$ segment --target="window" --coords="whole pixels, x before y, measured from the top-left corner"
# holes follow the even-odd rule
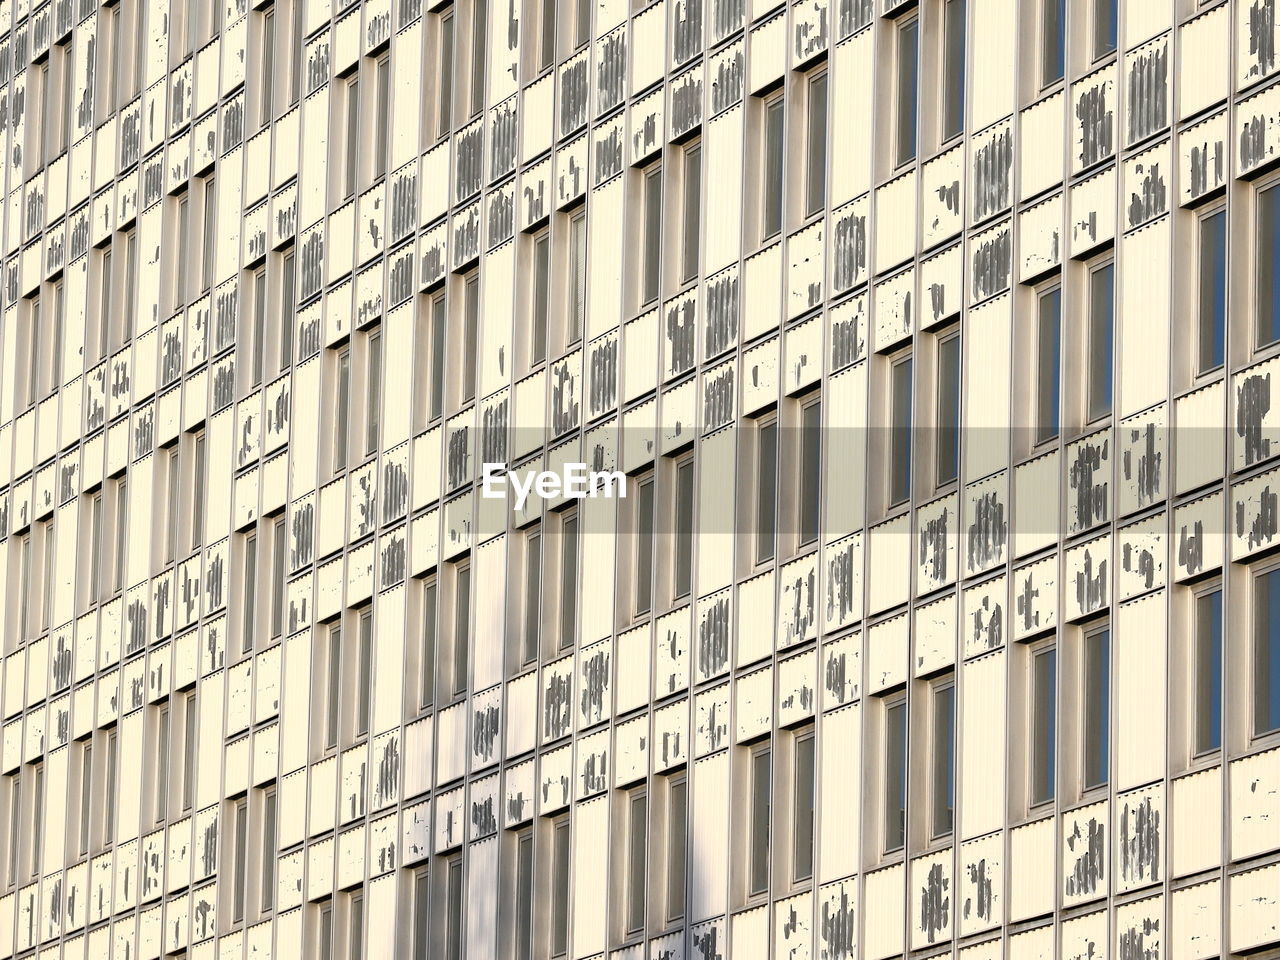
[[[327,683],[325,701],[325,737],[324,748],[329,751],[337,746],[340,720],[341,672],[341,621],[336,621],[328,627],[326,638],[327,642]]]
[[[568,323],[566,329],[566,347],[573,345],[581,339],[584,329],[586,313],[587,253],[587,226],[585,209],[580,209],[569,218],[569,276]]]
[[[1198,219],[1199,250],[1198,267],[1198,308],[1196,373],[1202,375],[1223,365],[1224,359],[1226,319],[1226,262],[1227,242],[1225,209],[1219,208]]]
[[[1089,274],[1089,319],[1087,331],[1088,344],[1087,419],[1091,422],[1110,414],[1112,407],[1112,363],[1114,323],[1114,264],[1108,261],[1092,268]]]
[[[160,705],[157,715],[156,764],[155,793],[155,822],[161,823],[167,818],[170,774],[171,725],[170,706],[167,701]]]
[[[259,50],[260,87],[259,94],[259,129],[265,127],[274,116],[274,104],[273,87],[275,63],[275,7],[268,7],[262,15],[261,30],[261,40]]]
[[[41,545],[43,564],[43,574],[40,586],[41,618],[41,632],[46,634],[52,625],[55,571],[55,547],[53,519],[41,523]]]
[[[1252,733],[1255,738],[1280,730],[1280,568],[1259,575],[1254,582],[1254,625],[1252,643],[1253,674],[1252,679]]]
[[[1118,4],[1117,0],[1093,0],[1093,55],[1096,60],[1115,50],[1117,45],[1117,16]]]
[[[539,0],[538,7],[539,26],[538,41],[537,72],[542,72],[550,69],[555,64],[556,32],[556,0]]]
[[[275,787],[271,786],[262,791],[262,891],[259,903],[265,914],[275,902],[275,810],[276,802]]]
[[[626,795],[627,817],[627,839],[625,877],[624,934],[629,938],[642,935],[645,928],[646,902],[646,865],[648,857],[647,828],[648,796],[644,788],[637,788]]]
[[[244,541],[243,580],[242,600],[243,604],[242,639],[242,653],[247,654],[253,650],[257,610],[257,537],[255,532],[247,534]]]
[[[907,777],[906,773],[907,715],[905,698],[899,698],[885,703],[884,715],[885,725],[884,750],[884,854],[891,854],[903,849],[905,842],[906,827],[905,810]]]
[[[348,906],[349,915],[348,919],[349,949],[348,956],[349,960],[363,960],[364,952],[364,899],[362,891],[351,894]]]
[[[560,602],[559,606],[560,624],[559,650],[564,651],[572,648],[576,637],[576,623],[578,582],[579,520],[577,512],[570,509],[563,514],[561,523],[560,564]]]
[[[190,196],[187,190],[177,200],[175,235],[177,254],[174,260],[173,287],[173,308],[175,312],[186,304],[188,295],[187,262],[190,255]]]
[[[388,148],[390,140],[390,53],[379,58],[375,64],[375,98],[373,142],[373,166],[371,179],[375,181],[386,175],[388,162]]]
[[[98,359],[104,359],[112,349],[111,336],[111,323],[114,291],[113,286],[113,256],[111,246],[107,245],[102,249],[98,262],[98,293],[99,297],[98,312]]]
[[[29,300],[27,325],[28,333],[27,347],[28,351],[28,363],[26,407],[31,407],[44,396],[41,371],[41,348],[40,341],[43,325],[41,314],[41,298],[37,296]]]
[[[960,341],[959,330],[955,329],[939,337],[937,343],[937,428],[935,434],[935,461],[937,486],[941,487],[958,479],[959,460],[960,412]]]
[[[541,528],[535,525],[525,533],[525,547],[524,620],[521,632],[521,646],[517,666],[522,668],[536,661],[539,647],[541,583],[541,570],[543,561]]]
[[[348,421],[350,413],[350,349],[347,345],[339,350],[336,357],[336,371],[335,410],[333,444],[333,474],[341,473],[346,467],[348,443]]]
[[[193,550],[201,546],[203,541],[205,503],[204,505],[206,457],[206,444],[204,430],[196,433],[193,439],[192,523],[192,540],[191,545]]]
[[[43,70],[43,82],[48,84],[44,92],[46,114],[44,122],[46,136],[44,156],[46,164],[66,150],[71,109],[69,74],[69,42],[51,47],[50,57]]]
[[[201,278],[203,291],[208,292],[214,283],[215,264],[217,209],[217,195],[215,178],[211,175],[204,180],[203,199],[203,211],[202,268]]]
[[[897,31],[896,165],[900,166],[915,159],[917,150],[917,129],[918,69],[917,57],[918,35],[918,22],[914,17],[901,23]]]
[[[828,77],[824,71],[812,77],[807,81],[806,94],[807,130],[806,134],[805,215],[809,217],[821,211],[825,204],[826,186],[827,110],[827,95]]]
[[[107,734],[106,755],[106,774],[104,796],[104,806],[102,846],[105,848],[113,843],[116,811],[118,776],[118,731],[114,728]]]
[[[238,924],[244,921],[245,915],[247,856],[247,799],[243,797],[234,801],[232,813],[233,835],[232,854],[233,858],[232,875],[232,924]]]
[[[461,404],[471,403],[475,398],[476,387],[477,341],[479,301],[479,286],[478,273],[473,271],[464,280],[464,297],[463,336],[459,342],[461,379]]]
[[[636,617],[643,617],[652,611],[653,592],[654,499],[655,488],[653,475],[649,474],[636,481],[635,502],[636,529],[635,534],[634,613]]]
[[[127,232],[124,239],[125,247],[125,289],[126,299],[121,314],[122,325],[121,346],[127,345],[132,336],[133,315],[138,299],[138,258],[137,235],[136,229]]]
[[[556,958],[567,954],[568,936],[568,903],[570,896],[569,882],[570,876],[570,816],[566,813],[555,818],[552,824],[551,876],[550,901],[550,935],[551,955]]]
[[[643,212],[642,216],[641,305],[645,306],[657,300],[659,295],[661,238],[662,190],[662,173],[660,163],[655,162],[643,172],[642,187]]]
[[[1066,0],[1041,0],[1041,88],[1047,87],[1063,78],[1065,61],[1064,48],[1064,29],[1066,21]]]
[[[778,463],[778,421],[774,418],[759,423],[757,429],[756,466],[755,540],[755,563],[760,564],[772,561],[776,554],[777,477]]]
[[[487,12],[488,0],[473,0],[473,11],[471,65],[471,114],[473,118],[480,114],[484,106],[487,42]]]
[[[331,900],[326,900],[319,903],[317,936],[318,946],[318,953],[321,960],[333,960],[333,909]]]
[[[907,501],[910,497],[912,426],[912,357],[906,353],[893,361],[890,370],[890,436],[891,450],[889,460],[889,503],[891,507]]]
[[[89,567],[87,607],[100,601],[102,597],[103,530],[104,512],[102,492],[100,488],[89,495],[90,528],[88,558]]]
[[[814,857],[815,763],[815,741],[814,732],[811,728],[794,737],[793,748],[792,873],[793,884],[813,879]]]
[[[365,450],[366,456],[372,456],[379,450],[380,442],[382,367],[382,339],[380,330],[375,330],[368,335],[366,343],[366,420],[365,429],[366,439]]]
[[[45,796],[44,764],[39,762],[33,765],[33,786],[32,811],[30,823],[32,840],[29,879],[36,880],[41,876],[44,832]]]
[[[195,760],[198,729],[196,707],[196,694],[190,691],[184,699],[184,735],[182,785],[182,809],[185,814],[192,809],[195,792]]]
[[[81,758],[80,773],[80,804],[79,815],[78,856],[86,856],[90,848],[90,830],[93,798],[92,781],[93,761],[92,738],[90,737],[84,740],[80,749]]]
[[[967,19],[966,0],[943,0],[943,62],[944,70],[942,80],[942,140],[946,141],[960,134],[964,130],[966,77],[966,35]]]
[[[955,688],[953,679],[932,686],[931,719],[931,766],[930,775],[931,837],[935,839],[948,836],[952,833],[954,822],[955,752]]]
[[[30,531],[18,539],[19,559],[19,579],[20,601],[19,624],[19,643],[29,639],[33,634],[30,609],[30,601],[32,590],[32,543]]]
[[[1110,671],[1109,654],[1110,644],[1109,625],[1105,624],[1087,629],[1083,638],[1083,693],[1081,705],[1083,724],[1082,751],[1082,787],[1086,791],[1107,786],[1109,776],[1109,689]]]
[[[1037,300],[1036,355],[1036,384],[1035,389],[1036,419],[1034,439],[1037,445],[1056,439],[1059,435],[1060,413],[1060,350],[1061,286],[1054,286],[1041,292]]]
[[[1050,643],[1033,650],[1030,655],[1030,725],[1031,729],[1029,767],[1030,806],[1035,807],[1052,802],[1056,794],[1056,734],[1057,730],[1056,707],[1056,646]]]
[[[770,829],[771,823],[772,755],[768,743],[762,743],[751,750],[749,764],[750,790],[749,809],[747,875],[747,891],[749,898],[765,894],[769,886]]]
[[[430,954],[429,921],[430,913],[430,897],[429,874],[427,868],[423,867],[415,871],[413,875],[413,934],[412,960],[429,960]]]
[[[420,691],[419,708],[424,709],[434,702],[435,676],[435,659],[437,647],[437,580],[433,577],[425,580],[422,587],[422,612],[423,628],[420,673]]]
[[[439,23],[439,60],[440,64],[438,89],[439,97],[437,108],[437,138],[443,138],[450,132],[452,123],[453,77],[454,67],[454,27],[455,23],[453,10],[449,9],[441,15]]]
[[[694,143],[685,148],[683,152],[684,165],[683,176],[683,224],[681,281],[686,283],[696,278],[699,272],[700,212],[702,192],[702,157],[700,144]]]
[[[252,334],[249,346],[251,351],[249,387],[254,390],[261,385],[263,373],[263,358],[267,305],[267,280],[265,266],[253,272],[251,282],[252,306]]]
[[[11,887],[16,885],[18,877],[19,851],[21,836],[21,828],[23,824],[21,798],[21,776],[16,773],[9,777],[9,812],[8,855],[9,859],[8,872],[8,880]]]
[[[513,928],[514,960],[533,960],[533,917],[534,895],[533,860],[533,828],[526,827],[516,832],[515,871],[515,912]]]
[[[179,510],[179,503],[181,496],[180,482],[181,478],[179,452],[179,444],[174,444],[164,452],[166,467],[166,502],[165,539],[164,560],[166,564],[173,563],[176,558],[178,538]]]
[[[681,774],[668,779],[666,839],[667,844],[666,859],[666,919],[669,925],[678,923],[684,919],[687,879],[687,869],[686,865],[688,832],[687,811],[687,775]]]
[[[471,571],[468,563],[464,562],[457,566],[455,574],[454,621],[453,670],[453,683],[452,692],[456,698],[465,694],[468,682],[470,643],[469,625],[471,582]]]
[[[342,172],[341,190],[340,199],[346,200],[354,197],[357,189],[360,137],[359,104],[360,93],[358,71],[347,79],[342,92],[344,96],[344,126],[345,154]]]
[[[282,636],[284,631],[284,612],[286,557],[287,546],[285,520],[282,515],[272,521],[272,555],[271,620],[271,638],[276,639]]]
[[[692,585],[692,559],[695,487],[694,482],[694,460],[691,455],[677,462],[675,472],[675,542],[673,598],[677,601],[690,596]]]
[[[280,356],[280,371],[287,370],[293,363],[293,345],[296,301],[295,286],[295,252],[291,249],[283,255],[280,283],[281,287]]]
[[[1259,192],[1258,203],[1256,285],[1255,294],[1257,318],[1256,323],[1256,347],[1260,349],[1280,340],[1280,183]]]
[[[1221,749],[1222,702],[1221,697],[1222,669],[1222,595],[1220,583],[1194,595],[1194,663],[1191,671],[1193,706],[1193,756],[1199,756]]]
[[[551,287],[550,268],[550,236],[548,230],[544,229],[533,238],[532,322],[530,330],[529,366],[533,367],[543,362],[546,356],[547,329],[550,312],[550,291]]]
[[[574,50],[580,49],[590,41],[590,0],[571,0],[574,5],[575,14],[574,25]]]
[[[821,427],[821,398],[815,398],[802,406],[800,419],[799,494],[798,528],[799,536],[798,544],[802,548],[817,541],[819,535],[820,493],[821,475],[820,471],[822,434]]]
[[[455,853],[446,859],[446,960],[462,960],[463,906],[463,867],[461,853]]]
[[[764,102],[763,167],[761,207],[763,212],[761,236],[763,242],[781,233],[784,182],[783,177],[784,131],[784,102],[781,91]]]
[[[372,686],[372,660],[373,656],[372,615],[371,607],[365,607],[359,614],[357,655],[358,659],[356,702],[355,733],[356,737],[366,736],[369,730]]]
[[[128,523],[128,506],[126,478],[122,475],[115,483],[116,502],[115,507],[115,546],[114,569],[114,593],[122,592],[125,581],[125,573]]]

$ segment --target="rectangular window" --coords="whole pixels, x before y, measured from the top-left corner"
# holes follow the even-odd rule
[[[275,898],[275,865],[277,854],[277,795],[275,787],[269,787],[263,794],[263,825],[261,858],[262,870],[260,905],[263,912],[271,911]]]
[[[166,451],[166,486],[165,555],[165,563],[173,563],[176,557],[178,537],[180,486],[179,444],[175,444]]]
[[[815,759],[815,740],[813,731],[809,730],[794,739],[794,760],[792,882],[798,883],[812,879],[814,863]]]
[[[1221,746],[1222,621],[1221,588],[1217,587],[1195,596],[1194,668],[1192,672],[1194,687],[1194,752],[1197,756],[1218,750]]]
[[[16,885],[18,877],[19,851],[21,836],[22,819],[21,798],[21,777],[16,773],[10,776],[8,849],[9,861],[8,877],[10,886]]]
[[[1280,340],[1280,184],[1258,192],[1257,237],[1258,261],[1256,265],[1256,347],[1260,349]]]
[[[463,563],[456,569],[455,591],[453,668],[453,694],[459,697],[466,692],[469,670],[469,649],[470,645],[469,624],[471,581],[470,565]]]
[[[194,442],[192,497],[192,550],[201,547],[203,540],[205,507],[204,502],[206,456],[205,433],[201,431],[195,435]]]
[[[30,639],[33,634],[31,619],[30,604],[32,589],[32,544],[30,532],[21,536],[19,542],[20,562],[20,603],[19,620],[20,642]]]
[[[372,658],[373,654],[372,621],[371,608],[367,607],[360,612],[358,630],[358,666],[357,679],[355,736],[360,737],[367,735],[369,729],[372,686]]]
[[[333,470],[335,474],[342,472],[346,467],[348,442],[348,421],[350,413],[350,347],[345,347],[338,352],[336,359],[336,374],[337,384],[335,392],[335,413],[333,443]]]
[[[369,334],[367,342],[366,413],[366,456],[372,456],[377,452],[380,442],[381,389],[382,381],[382,340],[380,332],[375,331]]]
[[[556,19],[555,14],[556,0],[540,0],[540,26],[538,62],[538,72],[549,70],[555,64],[555,55]]]
[[[295,288],[295,255],[292,249],[283,256],[281,276],[280,369],[284,371],[290,367],[293,361],[293,347],[296,299]]]
[[[461,854],[457,853],[448,858],[446,869],[446,954],[447,960],[462,960],[463,926],[463,867]]]
[[[385,54],[375,62],[375,104],[374,117],[375,129],[373,135],[373,161],[372,180],[378,180],[386,174],[388,161],[388,148],[390,140],[390,54]]]
[[[817,213],[825,206],[826,186],[827,114],[827,90],[828,78],[825,72],[810,78],[807,84],[806,187],[806,198],[805,213],[807,217]]]
[[[692,558],[695,490],[694,479],[694,459],[690,457],[679,462],[676,467],[675,512],[675,543],[673,599],[679,600],[690,595],[692,584]]]
[[[213,176],[206,177],[203,195],[203,211],[202,270],[201,276],[203,292],[209,292],[214,281],[215,263],[217,210],[217,200],[216,183]]]
[[[937,684],[933,689],[932,716],[932,768],[930,772],[931,790],[931,834],[934,839],[952,834],[954,819],[955,754],[955,688],[953,683]]]
[[[1093,33],[1094,59],[1098,59],[1115,50],[1117,45],[1118,0],[1093,0]]]
[[[93,790],[92,786],[93,752],[90,738],[85,740],[81,749],[80,794],[79,834],[78,856],[85,856],[89,853]]]
[[[332,749],[337,747],[340,717],[341,673],[341,626],[339,621],[330,625],[327,636],[327,685],[325,705],[326,716],[325,741],[325,749]]]
[[[138,299],[138,251],[136,230],[130,230],[125,236],[126,272],[125,294],[127,298],[121,313],[122,328],[121,345],[127,345],[132,336],[133,315]]]
[[[31,823],[32,849],[29,877],[33,880],[38,879],[42,873],[42,862],[44,831],[45,799],[44,763],[36,763],[33,768],[34,785]]]
[[[156,776],[155,789],[155,822],[162,822],[167,818],[170,772],[171,728],[170,705],[166,702],[159,707],[157,719]]]
[[[110,846],[114,840],[114,834],[118,781],[118,732],[114,728],[108,733],[106,751],[106,775],[104,796],[103,847]]]
[[[274,114],[273,86],[275,63],[275,8],[269,7],[264,12],[262,19],[261,45],[259,53],[260,61],[260,104],[259,129],[266,126],[271,120]]]
[[[643,196],[643,241],[641,275],[641,304],[646,305],[658,299],[660,270],[662,198],[661,165],[656,163],[644,171],[642,186]]]
[[[64,283],[61,279],[54,284],[53,334],[50,355],[50,372],[48,386],[49,393],[56,392],[62,384],[63,372],[63,353],[65,305]]]
[[[1066,21],[1066,0],[1041,0],[1042,31],[1041,66],[1041,88],[1047,87],[1063,78],[1065,61],[1064,48],[1064,29]]]
[[[438,117],[437,138],[444,138],[451,129],[454,59],[454,16],[451,10],[440,17],[440,81],[438,85],[439,99],[437,107]]]
[[[748,852],[748,895],[753,897],[767,892],[769,885],[769,870],[772,774],[771,767],[771,751],[766,743],[753,750],[750,759],[750,790]]]
[[[575,49],[581,48],[590,41],[590,11],[591,7],[590,0],[573,0],[575,7]]]
[[[127,552],[128,502],[126,477],[121,476],[116,482],[115,539],[114,576],[114,592],[119,593],[124,587]]]
[[[1252,650],[1253,668],[1252,686],[1253,702],[1253,736],[1258,737],[1280,730],[1280,568],[1261,575],[1254,581],[1254,622]]]
[[[333,960],[333,917],[332,902],[327,900],[322,902],[319,907],[318,929],[317,934],[320,960]]]
[[[687,837],[687,778],[682,775],[670,779],[668,789],[667,832],[666,919],[669,924],[679,922],[685,917]]]
[[[109,244],[103,250],[100,256],[98,322],[98,359],[106,358],[111,349],[111,322],[113,303],[113,254]]]
[[[939,487],[955,481],[958,476],[959,461],[960,411],[960,338],[958,329],[938,339],[936,460],[936,482]]]
[[[1056,739],[1057,725],[1056,702],[1056,647],[1048,644],[1031,654],[1031,678],[1030,803],[1032,807],[1052,802],[1056,794]]]
[[[479,282],[477,273],[473,272],[465,279],[464,294],[464,334],[460,347],[463,356],[459,357],[462,374],[462,384],[461,401],[465,404],[474,400],[476,388],[477,338],[479,302]]]
[[[275,519],[272,525],[272,582],[271,605],[271,636],[274,640],[284,634],[284,607],[286,556],[287,546],[285,528],[285,520],[282,516]]]
[[[1082,784],[1085,791],[1107,785],[1109,777],[1109,713],[1110,703],[1109,690],[1110,670],[1109,655],[1110,641],[1109,628],[1105,625],[1085,633],[1083,647],[1083,694],[1081,707],[1083,712]]]
[[[267,280],[265,266],[254,272],[252,276],[252,337],[250,345],[251,352],[250,375],[250,388],[258,388],[261,384],[263,375],[264,359],[265,328],[267,320]]]
[[[819,532],[821,473],[821,400],[815,400],[802,406],[801,418],[799,495],[799,546],[803,547],[817,541]]]
[[[917,54],[918,36],[918,21],[913,18],[899,25],[897,33],[897,98],[896,129],[896,165],[902,165],[915,159],[917,150],[917,126],[918,72]]]
[[[1198,281],[1197,374],[1204,374],[1222,365],[1224,360],[1226,317],[1226,254],[1227,246],[1225,209],[1219,209],[1200,218],[1198,222],[1199,244]]]
[[[645,927],[647,843],[647,818],[648,800],[646,792],[641,788],[628,794],[628,832],[626,878],[625,932],[628,937],[642,934]]]
[[[909,354],[893,362],[891,369],[890,400],[891,422],[891,453],[889,463],[889,505],[893,507],[910,499],[912,424],[912,360]]]
[[[944,0],[943,46],[944,68],[942,87],[943,110],[942,123],[942,139],[946,141],[959,134],[964,127],[966,77],[966,35],[967,21],[966,0]]]
[[[177,200],[177,221],[175,231],[177,254],[174,261],[174,293],[173,304],[175,311],[187,302],[187,262],[189,257],[190,243],[190,198],[189,191],[183,193]]]
[[[473,117],[480,114],[484,106],[485,84],[485,72],[487,45],[487,10],[488,0],[473,0],[473,10],[470,93],[471,97],[471,113]]]
[[[773,560],[776,552],[777,473],[778,459],[778,425],[776,420],[770,420],[759,425],[757,432],[756,466],[757,482],[755,521],[755,563],[762,564]]]
[[[196,694],[192,692],[185,696],[184,715],[184,733],[182,787],[182,808],[184,813],[191,810],[194,801],[195,783],[195,764],[198,729],[196,707]]]
[[[437,580],[432,578],[424,582],[422,593],[422,602],[423,634],[421,656],[420,697],[419,705],[422,710],[434,703],[435,676],[435,659],[437,647]]]
[[[1112,407],[1112,373],[1114,318],[1114,263],[1108,262],[1091,270],[1089,277],[1088,374],[1088,418],[1090,422],[1110,414]]]
[[[568,903],[570,895],[570,824],[568,813],[555,818],[552,828],[550,910],[550,941],[552,958],[567,954],[568,929]]]
[[[530,367],[544,362],[546,354],[547,328],[550,313],[550,239],[548,231],[544,230],[534,237],[533,246],[533,262],[532,317],[530,351]]]
[[[102,587],[101,572],[102,564],[104,511],[102,493],[99,489],[90,495],[90,515],[89,576],[89,595],[87,605],[95,603],[102,599],[101,591]]]
[[[521,652],[518,666],[523,667],[533,663],[537,658],[540,623],[541,571],[543,561],[542,552],[542,539],[540,527],[535,526],[529,530],[525,537],[525,564],[524,617]]]
[[[763,175],[762,182],[762,240],[767,241],[781,232],[783,200],[783,159],[785,146],[784,137],[784,101],[781,94],[765,102],[764,117]]]
[[[515,879],[514,960],[533,960],[533,916],[534,894],[533,859],[533,834],[531,828],[526,827],[516,834]]]
[[[906,771],[907,720],[905,699],[899,699],[885,705],[884,772],[884,852],[888,854],[901,850],[905,842],[906,823],[905,818],[906,786],[907,782]]]
[[[41,373],[41,346],[40,342],[43,325],[41,314],[41,299],[37,296],[30,299],[28,315],[28,358],[29,366],[27,376],[27,407],[33,406],[44,394]]]
[[[349,960],[363,960],[364,952],[364,899],[362,893],[355,893],[351,895],[349,906]]]
[[[581,339],[585,323],[587,270],[587,243],[588,239],[585,210],[580,210],[570,218],[569,256],[570,258],[569,319],[566,336],[566,346],[570,346]]]
[[[255,623],[257,611],[257,536],[251,533],[246,537],[244,557],[242,601],[244,605],[242,628],[242,653],[246,654],[253,650],[254,644]]]
[[[701,149],[699,145],[694,144],[685,148],[683,153],[684,163],[683,196],[682,282],[689,282],[697,276],[699,271],[700,213],[702,190],[702,172]]]
[[[233,819],[233,890],[232,895],[233,923],[239,923],[244,920],[245,912],[247,844],[247,800],[243,798],[234,802]]]
[[[430,890],[428,870],[424,867],[415,871],[413,878],[413,941],[412,956],[413,960],[429,960],[430,954],[429,919],[430,915]],[[518,955],[523,960],[532,959]]]
[[[445,333],[447,320],[445,295],[441,292],[432,298],[430,304],[430,312],[431,362],[429,420],[436,420],[442,415],[444,379],[444,359]]]
[[[1056,286],[1039,294],[1037,305],[1036,360],[1036,416],[1035,441],[1037,445],[1056,439],[1059,433],[1060,413],[1060,344],[1061,288]]]
[[[44,564],[44,571],[41,586],[41,632],[47,632],[52,625],[55,572],[55,546],[53,521],[49,520],[41,524],[43,530],[42,539],[42,548]]]
[[[561,530],[560,583],[560,650],[572,649],[576,637],[577,589],[578,585],[579,519],[577,513],[571,511],[564,514]]]
[[[345,200],[354,197],[357,189],[360,137],[359,106],[360,91],[358,74],[353,74],[345,83],[345,122],[344,126],[345,150],[341,198]]]
[[[647,475],[636,483],[636,543],[634,589],[635,593],[634,614],[639,617],[649,614],[652,609],[652,596],[654,525],[654,478]]]

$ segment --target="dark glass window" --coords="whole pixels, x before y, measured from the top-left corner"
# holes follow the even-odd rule
[[[1091,421],[1110,414],[1112,409],[1112,379],[1114,316],[1114,263],[1108,263],[1091,270],[1089,277],[1088,378],[1088,419]]]
[[[1084,731],[1083,742],[1083,785],[1086,790],[1106,785],[1109,778],[1109,687],[1110,673],[1109,652],[1110,642],[1109,629],[1103,628],[1086,634],[1084,641],[1084,687],[1082,703]]]
[[[1226,306],[1226,210],[1219,210],[1200,219],[1199,224],[1198,341],[1197,373],[1202,374],[1222,365],[1224,361]]]
[[[1040,444],[1056,438],[1059,434],[1060,412],[1060,345],[1061,289],[1056,287],[1041,294],[1038,301],[1037,332],[1036,428],[1035,443]]]
[[[1220,588],[1198,595],[1195,600],[1195,661],[1193,670],[1194,694],[1194,748],[1196,755],[1220,749],[1221,743],[1222,622],[1222,596]]]
[[[913,19],[899,26],[897,37],[897,68],[896,163],[900,165],[915,159],[917,150],[917,120],[918,76],[917,52],[918,38],[918,21]]]

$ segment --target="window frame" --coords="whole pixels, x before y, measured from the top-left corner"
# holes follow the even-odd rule
[[[1221,577],[1216,577],[1195,586],[1191,593],[1191,641],[1188,660],[1189,693],[1192,707],[1187,712],[1189,723],[1189,754],[1193,764],[1218,756],[1222,753],[1225,727],[1223,684],[1227,634],[1223,598],[1223,583]],[[1202,717],[1202,698],[1205,694],[1209,697],[1213,743],[1206,745],[1202,724],[1206,718]],[[1216,636],[1210,637],[1217,649],[1209,651],[1211,663],[1206,664],[1203,628],[1211,624],[1216,620]],[[1205,688],[1202,684],[1205,668],[1210,667],[1211,685]],[[1213,620],[1206,621],[1203,606],[1207,601],[1210,607],[1209,613]]]
[[[1111,710],[1113,642],[1110,617],[1103,617],[1081,626],[1078,671],[1078,689],[1079,749],[1078,762],[1079,790],[1081,799],[1096,795],[1106,795],[1112,779]],[[1106,636],[1103,660],[1104,670],[1098,676],[1100,690],[1095,690],[1092,673],[1099,661],[1097,646],[1102,636]],[[1097,765],[1102,779],[1094,778],[1090,769]]]
[[[898,170],[916,161],[919,154],[919,122],[920,20],[914,12],[894,22],[894,103],[893,170]],[[907,42],[905,38],[909,31],[911,38],[911,66],[909,77],[904,71]],[[904,96],[908,78],[910,82],[910,101]],[[905,106],[910,102],[910,110]]]
[[[1084,303],[1086,322],[1082,325],[1084,337],[1084,422],[1089,428],[1112,417],[1115,407],[1115,357],[1116,311],[1115,258],[1109,253],[1090,262],[1087,267]],[[1095,352],[1095,341],[1099,334],[1095,283],[1097,276],[1109,272],[1110,295],[1107,316],[1105,363],[1101,363]],[[1105,389],[1095,380],[1098,375],[1105,375]],[[1100,395],[1105,394],[1105,400]]]

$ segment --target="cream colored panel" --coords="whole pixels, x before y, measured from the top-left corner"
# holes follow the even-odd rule
[[[969,121],[972,129],[980,129],[1012,113],[1016,107],[1015,99],[1016,81],[1015,63],[1009,52],[1016,47],[1018,10],[1015,0],[975,0],[972,6],[971,25],[968,33],[971,53],[970,95],[972,99]]]
[[[960,700],[961,706],[960,719],[959,782],[961,786],[959,808],[961,836],[967,839],[983,835],[1000,826],[1004,818],[1003,790],[998,787],[1005,781],[1005,746],[1003,732],[1006,727],[1006,656],[1003,650],[994,654],[966,662],[962,668]]]

